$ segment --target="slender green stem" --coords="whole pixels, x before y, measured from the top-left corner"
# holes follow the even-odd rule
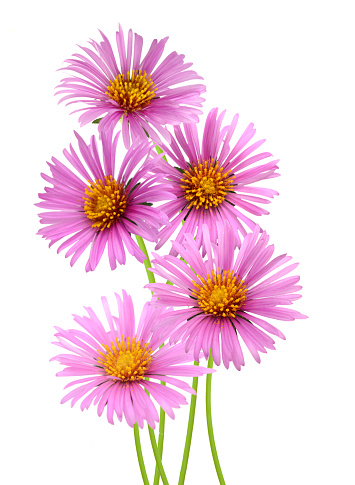
[[[163,483],[165,483],[161,470],[162,469],[161,460],[163,452],[164,433],[165,427],[165,412],[161,407],[160,411],[159,428],[159,435],[157,451],[160,462],[160,467],[157,457],[156,458],[156,465],[154,479],[154,485],[158,485],[159,483],[160,476],[162,476]],[[154,273],[150,272],[147,268],[151,268],[151,264],[149,256],[143,238],[137,235],[136,234],[136,238],[138,245],[145,255],[146,257],[144,264],[148,278],[149,283],[155,283]],[[154,451],[153,441],[151,436],[151,441],[153,449],[154,454],[156,457],[156,453]],[[165,382],[161,381],[162,386],[167,384]],[[151,434],[151,430],[149,427],[149,433]],[[158,148],[161,150],[160,148],[156,147],[159,154]],[[154,437],[154,442],[156,447],[155,439]],[[166,481],[166,477],[164,473],[165,479]]]
[[[136,235],[136,239],[139,247],[143,252],[147,258],[144,260],[144,264],[148,278],[149,283],[155,283],[155,280],[154,273],[148,271],[148,268],[151,268],[151,264],[149,256],[143,239],[141,236]]]
[[[138,461],[144,485],[149,485],[149,481],[147,475],[143,458],[140,439],[139,430],[137,423],[135,423],[134,426],[134,433],[135,443]]]
[[[189,417],[186,437],[183,458],[181,466],[179,478],[178,485],[184,485],[185,479],[190,450],[194,423],[195,413],[196,406],[197,394],[195,395],[191,395],[191,399]],[[193,380],[192,387],[197,393],[198,383],[198,377],[194,377]],[[194,360],[194,365],[198,366],[200,364]]]
[[[149,426],[148,425],[149,434],[153,451],[155,457],[156,463],[156,465],[159,471],[158,478],[158,483],[159,481],[159,474],[161,477],[162,481],[164,485],[169,485],[163,466],[161,460],[161,456],[156,442],[155,435],[153,429]]]
[[[163,450],[164,431],[165,423],[165,412],[161,407],[160,412],[159,434],[158,447],[157,447],[154,433],[152,429],[148,426],[150,437],[151,442],[153,450],[156,460],[156,465],[154,479],[154,484],[159,484],[161,473],[162,468],[164,473],[164,470],[161,462]],[[164,474],[164,478],[162,477],[163,482],[165,485],[164,479],[167,481],[165,473]],[[161,381],[162,386],[167,384],[165,382]],[[146,390],[144,391],[150,396],[149,392]],[[151,379],[147,378],[145,379],[149,381]],[[160,347],[164,346],[164,343]],[[154,437],[154,442],[152,441]]]
[[[160,409],[159,428],[158,449],[158,453],[160,461],[162,459],[163,451],[164,438],[165,424],[165,412],[161,407]],[[159,485],[159,480],[161,473],[160,474],[160,469],[157,461],[157,465],[155,469],[155,472],[153,485]],[[166,383],[162,381],[160,382],[162,385],[166,385]]]
[[[160,409],[159,428],[158,449],[160,459],[162,459],[163,451],[164,438],[165,426],[165,412],[162,407]],[[158,465],[157,467],[156,465],[153,485],[159,485],[159,481],[160,475]],[[160,381],[160,384],[165,386],[167,384],[163,381]],[[172,285],[172,283],[168,281],[167,280],[166,284]],[[164,342],[160,347],[160,348],[164,346]]]
[[[208,433],[210,444],[212,454],[215,467],[218,478],[221,485],[225,485],[225,482],[220,465],[217,452],[215,443],[212,423],[211,408],[211,390],[212,374],[207,374],[206,379],[206,413]],[[213,368],[213,361],[212,352],[210,351],[207,368]]]

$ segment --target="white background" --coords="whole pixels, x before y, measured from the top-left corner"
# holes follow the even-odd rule
[[[220,460],[227,485],[282,484],[353,484],[354,386],[354,260],[353,256],[354,192],[354,34],[351,2],[305,1],[153,1],[63,0],[59,2],[19,1],[3,6],[1,24],[1,159],[2,253],[1,402],[1,435],[5,445],[1,470],[4,484],[140,484],[141,480],[134,447],[133,432],[125,423],[109,426],[105,417],[98,418],[94,407],[82,414],[78,406],[59,405],[66,379],[54,377],[60,366],[48,360],[57,352],[53,344],[53,326],[72,327],[71,313],[83,314],[84,304],[100,312],[100,297],[124,288],[133,296],[138,316],[143,303],[149,298],[143,266],[129,257],[127,265],[111,273],[106,257],[93,274],[84,273],[85,257],[71,268],[67,259],[35,234],[39,227],[35,202],[44,185],[39,172],[47,171],[45,162],[53,156],[63,159],[61,151],[75,140],[72,130],[79,129],[76,115],[69,116],[70,108],[59,105],[52,94],[61,77],[57,70],[65,60],[90,38],[99,39],[98,27],[112,40],[119,21],[127,34],[129,27],[143,36],[145,49],[154,38],[170,37],[165,54],[174,50],[184,54],[207,84],[205,115],[212,107],[227,108],[226,122],[240,112],[239,134],[251,120],[255,123],[258,138],[267,138],[266,148],[279,158],[282,176],[271,183],[281,194],[270,206],[271,214],[262,218],[261,223],[270,234],[278,254],[288,252],[298,261],[304,297],[294,307],[310,316],[308,320],[278,324],[288,340],[276,342],[277,350],[262,356],[261,366],[246,354],[246,367],[240,372],[220,368],[213,378],[213,421]],[[203,378],[200,383],[196,420],[186,484],[218,484],[209,449],[205,420]],[[164,463],[171,485],[177,483],[189,409],[177,410],[175,423],[167,417]],[[148,472],[152,476],[153,460],[145,428],[141,434]],[[89,126],[79,131],[86,139],[97,127]]]

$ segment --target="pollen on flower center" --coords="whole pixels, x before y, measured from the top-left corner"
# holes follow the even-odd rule
[[[247,287],[244,281],[237,276],[235,276],[228,270],[222,270],[218,269],[218,272],[212,271],[212,276],[208,275],[206,279],[199,276],[201,283],[199,284],[194,281],[193,283],[195,287],[192,291],[193,296],[197,298],[199,306],[206,314],[210,314],[219,317],[235,317],[237,311],[243,304],[246,301]]]
[[[101,231],[111,226],[125,211],[127,204],[127,197],[124,189],[122,185],[110,175],[109,177],[105,175],[105,180],[96,179],[94,182],[90,182],[85,189],[84,204],[84,211],[89,219],[93,221],[92,227],[98,227]]]
[[[151,101],[156,95],[157,88],[151,79],[151,74],[147,75],[145,71],[132,70],[132,73],[120,74],[113,79],[105,92],[109,97],[117,102],[119,106],[127,112],[133,112],[144,108],[149,105]]]
[[[228,191],[233,191],[233,183],[234,177],[230,175],[230,171],[226,171],[222,168],[220,168],[218,162],[212,159],[206,161],[204,160],[192,165],[189,169],[184,171],[184,178],[181,179],[181,187],[185,193],[185,198],[189,203],[188,208],[195,206],[197,210],[201,207],[208,209],[211,207],[216,207],[223,202]]]
[[[217,286],[212,291],[210,295],[210,302],[211,302],[216,305],[217,305],[224,301],[223,300],[227,297],[228,293],[227,289],[225,287],[221,287]]]
[[[124,340],[122,335],[122,340],[120,341],[117,336],[115,342],[111,341],[111,347],[107,345],[103,345],[106,351],[107,352],[98,351],[101,356],[98,360],[99,364],[102,365],[107,375],[113,376],[118,378],[125,382],[134,381],[143,379],[152,361],[152,350],[148,343],[137,341],[136,337],[129,337]]]

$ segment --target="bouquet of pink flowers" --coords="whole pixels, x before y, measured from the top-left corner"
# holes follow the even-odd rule
[[[256,361],[260,363],[260,354],[275,348],[272,336],[286,338],[269,320],[289,321],[307,317],[289,307],[300,298],[299,277],[291,274],[297,266],[287,254],[275,255],[268,235],[252,218],[269,213],[261,205],[270,203],[277,192],[267,187],[267,180],[279,176],[277,162],[269,152],[260,149],[265,140],[254,140],[255,130],[252,122],[236,137],[238,114],[229,125],[224,124],[225,111],[211,110],[200,133],[198,126],[206,86],[195,82],[202,79],[176,51],[163,56],[167,38],[152,42],[146,55],[142,56],[143,38],[130,30],[126,38],[120,26],[114,47],[103,33],[101,42],[92,41],[66,62],[64,78],[56,90],[61,102],[80,103],[80,124],[98,123],[98,135],[87,142],[76,132],[77,146],[64,150],[62,162],[54,157],[49,165],[50,173],[41,175],[48,184],[37,205],[41,208],[39,234],[52,244],[59,243],[58,252],[65,250],[72,266],[86,250],[88,256],[85,271],[94,271],[102,258],[107,258],[111,269],[126,263],[126,250],[145,266],[152,296],[146,303],[136,326],[133,301],[124,289],[116,296],[117,310],[111,309],[105,296],[101,299],[107,322],[102,322],[89,306],[84,316],[73,316],[77,327],[69,330],[56,327],[56,344],[64,352],[52,358],[65,367],[57,375],[72,378],[62,402],[80,403],[81,411],[95,405],[99,416],[105,412],[109,423],[125,420],[134,432],[138,460],[144,485],[168,484],[162,461],[165,414],[174,420],[174,410],[187,403],[185,395],[191,393],[190,410],[185,445],[178,485],[184,485],[194,424],[198,378],[206,373],[206,418],[212,456],[220,485],[225,483],[217,453],[211,418],[211,385],[213,366],[222,364],[228,369],[231,361],[238,371],[244,366],[243,352],[247,349]],[[139,431],[146,421],[156,462],[154,482],[148,480],[141,447]],[[164,255],[155,253],[151,262],[144,241],[156,242],[156,250],[164,249]],[[115,150],[123,142],[126,155],[120,160]],[[192,387],[180,378],[192,378]],[[159,438],[154,435],[159,422]],[[199,365],[205,358],[208,367]]]

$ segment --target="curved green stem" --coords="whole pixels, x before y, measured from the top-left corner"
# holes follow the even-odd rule
[[[158,477],[158,483],[159,481],[159,474],[161,477],[162,481],[164,485],[169,485],[163,466],[161,460],[161,455],[160,455],[158,447],[156,443],[155,435],[153,429],[149,426],[148,425],[149,434],[153,451],[155,458],[157,467],[159,472]]]
[[[144,484],[145,485],[149,485],[149,481],[147,475],[143,458],[140,439],[139,432],[139,428],[136,422],[133,427],[134,429],[134,433],[135,443],[137,455],[138,460],[141,473]]]
[[[159,483],[160,476],[162,476],[163,483],[165,483],[161,472],[162,465],[161,464],[161,460],[163,452],[164,433],[165,427],[165,412],[161,407],[160,411],[159,428],[159,435],[157,451],[158,455],[158,460],[156,456],[156,465],[154,479],[154,485],[158,485]],[[139,247],[142,250],[146,257],[144,264],[146,271],[149,283],[155,283],[155,278],[154,273],[150,272],[147,268],[151,268],[151,264],[149,256],[143,238],[140,236],[136,235],[136,239]],[[151,441],[153,449],[154,455],[155,455],[152,438],[151,436]],[[161,380],[162,386],[167,384]],[[151,435],[151,430],[149,427],[149,432]],[[154,438],[155,447],[156,446],[155,437]],[[164,473],[165,479],[166,481],[166,477]]]
[[[149,256],[143,239],[141,236],[136,235],[136,239],[139,247],[143,252],[145,254],[146,258],[143,263],[145,267],[149,283],[155,283],[155,280],[154,273],[148,271],[148,268],[151,268],[151,264]]]
[[[211,388],[212,374],[207,374],[206,379],[206,413],[208,433],[210,444],[212,454],[215,467],[218,478],[221,485],[225,485],[225,482],[220,465],[217,452],[215,443],[212,423],[211,408]],[[210,351],[207,368],[213,368],[213,361],[212,352]]]
[[[196,405],[197,395],[191,395],[191,399],[189,417],[188,423],[187,432],[183,457],[179,478],[178,485],[184,485],[185,479],[191,444],[194,422]],[[198,383],[198,377],[194,377],[193,380],[192,387],[197,393]],[[195,360],[194,365],[200,365]]]
[[[163,451],[164,436],[165,424],[165,412],[161,407],[160,409],[159,428],[158,449],[158,453],[160,460],[162,459]],[[158,465],[158,461],[155,470],[155,472],[153,485],[159,485],[159,479],[161,474]],[[161,382],[162,385],[166,385],[166,383],[162,381]]]
[[[160,407],[159,428],[158,449],[160,459],[162,459],[163,451],[164,438],[165,426],[165,412],[162,407],[161,409]],[[159,481],[160,475],[158,465],[157,467],[156,465],[153,485],[159,485]],[[165,386],[167,384],[163,381],[160,381],[160,384]],[[172,283],[168,281],[165,283],[168,284],[172,285]],[[164,346],[164,342],[160,347],[160,348]]]

